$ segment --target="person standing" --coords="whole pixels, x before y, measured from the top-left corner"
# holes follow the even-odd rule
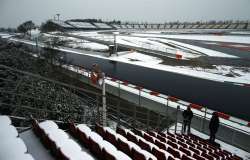
[[[219,126],[219,118],[217,112],[213,112],[212,117],[209,124],[210,136],[209,142],[210,141],[212,143],[216,142],[215,141],[215,134],[217,133]]]
[[[187,133],[188,135],[190,133],[190,129],[191,121],[193,117],[193,113],[190,106],[189,105],[185,111],[184,111],[182,115],[183,115],[183,125],[184,125],[183,129],[183,133],[185,133],[186,131],[186,129],[188,126]]]

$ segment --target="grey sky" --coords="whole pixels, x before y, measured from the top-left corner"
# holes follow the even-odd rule
[[[0,0],[0,27],[15,27],[19,24],[27,20],[32,20],[37,24],[38,24],[52,17],[57,13],[61,14],[62,19],[79,18],[100,18],[107,20],[118,19],[124,21],[153,22],[152,23],[175,21],[180,20],[178,21],[217,20],[250,20],[250,0]]]

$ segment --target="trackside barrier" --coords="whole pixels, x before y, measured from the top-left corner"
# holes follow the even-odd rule
[[[181,100],[173,96],[165,95],[161,94],[158,92],[149,90],[144,88],[140,86],[134,85],[130,83],[127,81],[122,81],[110,76],[106,76],[105,79],[115,83],[117,84],[114,86],[121,87],[121,85],[122,85],[129,88],[137,90],[139,93],[139,95],[142,95],[142,93],[146,93],[153,97],[160,98],[166,101],[167,101],[167,103],[171,102],[175,102],[177,105],[181,105],[185,108],[184,109],[188,106],[192,107],[191,108],[196,110],[202,112],[202,115],[204,115],[206,110],[206,114],[208,115],[211,114],[216,111],[214,111],[206,108],[206,107],[196,104],[191,103],[184,101]],[[227,120],[231,122],[236,123],[243,126],[250,127],[250,122],[245,121],[221,112],[218,112],[219,117],[225,120]],[[85,76],[90,77],[91,74],[90,69],[83,69],[85,68],[69,65],[71,66],[63,66],[63,67],[75,72],[76,72]],[[170,105],[170,107],[172,107],[177,108],[175,107]]]

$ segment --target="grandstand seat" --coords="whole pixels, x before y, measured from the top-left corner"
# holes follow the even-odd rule
[[[189,150],[182,147],[180,147],[179,150],[186,154],[186,155],[191,156],[191,152]]]
[[[154,144],[160,148],[160,149],[167,150],[167,149],[166,145],[158,140],[157,141],[156,139]]]
[[[138,144],[138,140],[137,140],[136,136],[129,132],[127,134],[127,139],[130,141],[136,143],[134,144]]]
[[[213,160],[215,159],[211,156],[203,152],[201,155],[203,157],[204,157],[209,160]]]
[[[154,137],[157,137],[157,133],[152,131],[148,131],[148,134]]]
[[[135,134],[140,136],[143,137],[143,135],[142,131],[135,129],[133,129],[133,133],[135,133]]]
[[[168,147],[167,152],[168,152],[174,156],[176,158],[180,158],[180,153],[176,150],[171,147]]]
[[[117,148],[129,156],[132,157],[131,152],[129,145],[125,142],[118,138],[117,147]]]
[[[196,159],[197,160],[206,160],[206,159],[200,156],[195,153],[194,153],[192,157]]]
[[[143,149],[149,152],[152,152],[151,149],[150,145],[143,141],[144,140],[139,139],[139,143],[138,144],[141,148],[142,149]]]
[[[181,158],[181,160],[193,160],[193,159],[185,155],[184,154]]]
[[[152,143],[154,143],[154,141],[153,137],[152,137],[146,133],[146,134],[143,135],[143,138],[148,141]]]
[[[192,141],[187,141],[186,144],[188,144],[190,146],[194,148],[196,148],[196,145],[191,142]]]
[[[212,152],[208,152],[208,156],[209,155],[215,158],[216,159],[220,159],[220,156],[217,154]]]
[[[198,146],[195,148],[199,150],[203,153],[207,153],[207,150],[199,146]]]
[[[175,135],[169,132],[166,134],[172,137],[175,138]]]
[[[105,137],[105,133],[106,134],[104,129],[101,125],[97,124],[96,123],[95,128],[96,132],[103,137]]]
[[[110,153],[107,151],[106,150],[104,147],[102,151],[104,159],[107,160],[116,160],[115,156]]]
[[[176,139],[170,136],[167,136],[167,139],[172,141],[173,142],[177,142]]]
[[[115,135],[114,135],[108,131],[106,131],[105,138],[103,138],[115,146],[117,146],[117,141]]]
[[[188,145],[180,141],[176,142],[183,147],[186,148],[188,147]]]
[[[64,160],[71,160],[60,150],[62,149],[58,149],[57,159]]]
[[[166,138],[168,136],[164,133],[159,132],[158,135],[159,135]]]
[[[147,160],[145,156],[144,155],[133,148],[132,150],[133,160]]]
[[[160,149],[153,148],[152,150],[152,154],[159,160],[168,160],[168,156],[169,157],[165,152],[164,154],[164,150],[160,150]]]
[[[77,134],[82,143],[85,147],[89,147],[89,142],[90,144],[89,140],[89,136],[88,138],[87,135],[83,132],[77,128]]]
[[[117,133],[125,137],[126,137],[126,134],[125,130],[119,127],[117,127],[116,130]]]
[[[190,146],[189,145],[189,150],[197,154],[198,155],[200,155],[200,151],[199,150],[194,148]]]
[[[166,141],[165,137],[162,136],[158,134],[157,137],[160,141],[166,143]]]
[[[167,144],[174,148],[178,149],[178,145],[177,144],[170,141],[167,141]]]
[[[69,122],[69,129],[71,133],[74,137],[77,137],[77,129],[74,123],[73,122]]]

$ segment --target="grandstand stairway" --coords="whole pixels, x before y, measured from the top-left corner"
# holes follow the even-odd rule
[[[63,160],[95,160],[99,159],[104,160],[179,160],[177,159],[185,160],[241,160],[242,158],[207,142],[207,141],[195,135],[176,134],[151,131],[146,131],[135,129],[129,129],[118,127],[114,130],[109,127],[104,127],[98,124],[94,126],[90,127],[84,124],[64,123],[68,125],[62,129],[54,122],[50,120],[47,120],[40,122],[32,118],[32,127],[18,134],[17,130],[11,124],[11,119],[7,116],[0,116],[1,129],[4,125],[6,130],[0,130],[1,139],[4,138],[4,143],[0,143],[0,147],[3,148],[3,144],[8,144],[12,139],[17,140],[17,139],[21,140],[23,145],[26,150],[19,153],[19,149],[9,143],[9,147],[12,154],[6,156],[4,152],[0,152],[0,160],[5,156],[4,160],[9,156],[11,160],[15,160],[15,157],[22,155],[24,160],[30,160],[34,159],[41,160],[43,159],[50,160],[58,159]],[[14,133],[9,135],[5,133]]]

